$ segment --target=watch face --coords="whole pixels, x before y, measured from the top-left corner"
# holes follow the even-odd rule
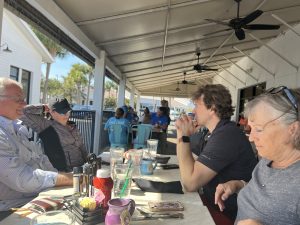
[[[190,142],[190,138],[187,136],[182,136],[182,141],[185,142]]]

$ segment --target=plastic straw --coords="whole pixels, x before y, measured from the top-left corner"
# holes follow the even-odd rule
[[[129,177],[128,179],[129,172],[131,168],[132,164],[132,161],[130,161],[126,174],[125,178],[125,182],[121,190],[120,195],[120,197],[121,199],[127,187],[129,182]]]

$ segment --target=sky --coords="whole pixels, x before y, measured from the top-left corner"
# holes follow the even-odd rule
[[[86,64],[86,63],[74,55],[73,55],[69,53],[66,57],[62,59],[60,58],[55,58],[55,62],[53,63],[52,63],[50,71],[50,78],[56,78],[60,80],[62,80],[62,76],[67,76],[73,64],[77,63]],[[42,67],[42,72],[44,76],[46,73],[46,64],[43,64]]]
[[[77,63],[86,64],[86,63],[74,55],[69,53],[66,57],[62,59],[60,58],[56,58],[54,63],[52,63],[50,71],[50,78],[55,78],[62,81],[63,80],[62,76],[67,76],[73,64]],[[192,107],[192,105],[189,99],[179,99],[175,98],[175,100],[179,102],[188,106],[188,107]],[[46,73],[46,64],[43,64],[42,67],[42,72],[44,76]],[[126,91],[126,97],[129,98],[130,94],[130,93]],[[161,98],[156,98],[159,99]]]

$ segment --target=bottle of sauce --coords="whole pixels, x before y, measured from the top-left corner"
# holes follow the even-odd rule
[[[108,169],[99,169],[98,168],[96,177],[95,178],[94,176],[93,183],[95,189],[95,193],[96,191],[100,191],[103,193],[104,197],[104,198],[102,201],[102,205],[104,209],[107,209],[108,207],[108,202],[111,198],[111,193],[113,186],[113,181],[110,175],[110,170]]]

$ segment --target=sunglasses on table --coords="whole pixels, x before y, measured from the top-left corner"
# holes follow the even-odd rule
[[[297,100],[293,93],[285,86],[280,86],[278,87],[274,87],[267,90],[266,89],[266,93],[275,94],[282,92],[285,97],[293,106],[296,110],[298,113],[298,107]]]

